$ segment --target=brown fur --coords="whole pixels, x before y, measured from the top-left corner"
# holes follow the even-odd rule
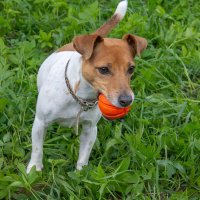
[[[97,92],[103,93],[107,98],[111,100],[116,99],[123,93],[129,94],[132,93],[130,86],[131,75],[127,73],[129,66],[134,65],[133,57],[128,44],[126,41],[117,39],[111,39],[105,38],[103,42],[99,43],[97,47],[95,48],[91,58],[88,60],[84,60],[82,68],[82,72],[85,79],[95,88]],[[111,72],[111,75],[104,75],[100,74],[97,67],[108,66]]]
[[[58,49],[56,52],[69,51],[75,51],[73,44],[74,43],[71,43],[67,44]]]
[[[133,56],[137,55],[140,56],[141,52],[145,49],[147,48],[147,40],[141,37],[135,35],[129,34],[127,34],[123,36],[123,40],[127,41],[127,42],[129,45],[132,51]]]
[[[92,34],[96,34],[99,35],[103,37],[107,36],[110,31],[118,24],[121,19],[120,16],[119,16],[117,14],[113,15],[110,19],[111,20],[109,20],[98,29]]]
[[[101,42],[102,40],[103,42],[103,38],[98,35],[80,35],[82,36],[78,36],[73,39],[73,43],[74,47],[78,53],[79,52],[82,55],[83,59],[88,59],[90,58],[97,43]]]

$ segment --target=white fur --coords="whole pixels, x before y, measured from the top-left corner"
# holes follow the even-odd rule
[[[43,142],[45,135],[46,130],[48,126],[54,122],[70,127],[75,125],[76,117],[80,109],[80,105],[73,99],[67,88],[65,81],[64,75],[66,64],[70,58],[68,70],[67,72],[71,86],[74,88],[76,84],[80,81],[79,91],[78,89],[77,95],[83,98],[94,98],[96,95],[94,91],[91,87],[83,78],[81,72],[82,60],[80,54],[74,51],[66,51],[64,52],[54,53],[48,57],[40,67],[37,80],[39,93],[37,101],[35,118],[32,130],[32,148],[31,159],[29,163],[27,168],[27,172],[29,172],[33,166],[36,166],[36,170],[40,171],[43,167],[42,161],[43,153]],[[97,129],[96,125],[102,115],[97,107],[93,109],[82,113],[80,119],[80,123],[83,127],[82,132],[80,138],[80,147],[79,156],[77,164],[77,169],[81,169],[83,165],[87,165],[90,153],[97,136]]]
[[[124,1],[121,1],[118,5],[114,14],[116,14],[121,17],[119,18],[121,19],[125,16],[127,9],[128,5],[128,1],[126,0],[122,0]]]

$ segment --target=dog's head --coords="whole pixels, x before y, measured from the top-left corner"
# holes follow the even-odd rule
[[[73,41],[74,48],[82,55],[83,59],[82,72],[83,76],[93,87],[98,93],[103,93],[109,100],[112,104],[118,107],[125,107],[131,104],[134,99],[134,94],[130,87],[130,83],[131,77],[134,71],[135,65],[133,58],[137,55],[140,55],[143,50],[147,47],[147,43],[146,39],[134,35],[128,34],[124,35],[122,39],[104,38],[98,35],[84,35],[75,37]]]

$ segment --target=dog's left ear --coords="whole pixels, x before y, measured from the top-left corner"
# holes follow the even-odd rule
[[[125,34],[127,35],[124,35],[122,39],[126,41],[127,41],[127,42],[129,45],[131,49],[133,56],[137,55],[140,56],[143,50],[147,48],[147,40],[144,38],[130,34]]]
[[[101,36],[97,35],[93,34],[95,35],[84,35],[78,36],[73,39],[73,45],[76,51],[80,53],[83,57],[85,60],[89,59],[92,55],[94,49],[99,43],[103,41],[103,38]]]

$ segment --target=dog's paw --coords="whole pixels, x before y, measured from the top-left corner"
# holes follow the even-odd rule
[[[83,167],[88,165],[88,163],[80,163],[78,162],[76,167],[77,171],[83,170],[82,169]]]
[[[30,173],[32,167],[35,166],[36,167],[36,171],[42,171],[43,167],[43,164],[42,163],[34,162],[30,161],[28,165],[26,170],[27,174]]]

